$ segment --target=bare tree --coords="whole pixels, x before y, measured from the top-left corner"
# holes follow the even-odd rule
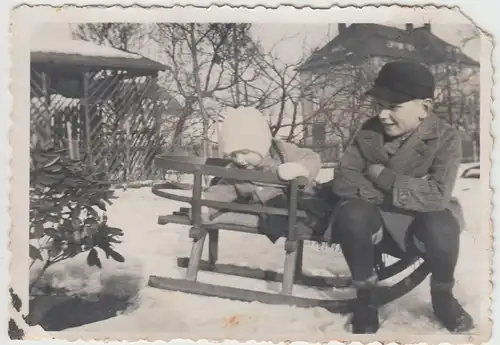
[[[74,38],[95,42],[100,45],[104,45],[123,50],[137,51],[142,45],[147,33],[146,33],[144,25],[133,23],[97,23],[93,24],[79,24],[73,32]]]
[[[210,156],[213,143],[210,137],[210,129],[217,122],[218,113],[214,104],[218,94],[231,92],[240,79],[240,75],[245,74],[249,66],[246,60],[246,56],[251,53],[252,46],[248,45],[250,24],[164,24],[156,24],[150,35],[163,49],[165,64],[171,66],[171,72],[164,77],[163,85],[179,99],[184,106],[184,110],[177,121],[173,142],[178,143],[181,136],[186,130],[189,124],[198,123],[201,117],[202,130],[201,134],[205,156]],[[236,100],[233,104],[240,102]]]

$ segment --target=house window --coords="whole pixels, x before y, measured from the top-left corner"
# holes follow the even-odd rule
[[[312,133],[311,133],[313,141],[313,145],[317,146],[316,145],[320,146],[324,145],[326,138],[326,123],[322,122],[317,122],[319,123],[314,123],[312,126]]]
[[[386,46],[389,48],[396,48],[400,50],[403,50],[414,51],[417,49],[411,44],[405,43],[389,40],[386,42]]]
[[[318,112],[321,108],[320,99],[319,95],[315,94],[315,95],[311,97],[312,107],[313,112]]]

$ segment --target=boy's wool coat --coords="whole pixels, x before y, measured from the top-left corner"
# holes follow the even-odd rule
[[[335,171],[335,177],[332,183],[333,192],[342,199],[360,198],[378,205],[382,216],[385,229],[402,249],[406,250],[408,228],[417,212],[430,212],[449,209],[463,228],[464,224],[462,209],[457,199],[452,196],[462,156],[460,135],[455,129],[432,114],[423,121],[413,134],[409,136],[393,156],[389,156],[383,145],[384,132],[379,120],[375,118],[368,120],[362,127],[342,157],[339,166]],[[366,170],[369,164],[383,164],[395,174],[395,181],[390,192],[380,188],[366,176]],[[341,212],[340,208],[343,203],[338,203],[337,210]]]

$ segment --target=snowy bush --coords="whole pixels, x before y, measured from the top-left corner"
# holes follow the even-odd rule
[[[87,253],[87,265],[92,266],[102,267],[98,249],[102,250],[108,259],[110,257],[119,262],[123,262],[125,258],[113,249],[113,243],[120,243],[118,238],[123,235],[123,230],[107,225],[106,206],[110,205],[113,194],[109,183],[97,180],[97,176],[83,161],[73,160],[69,157],[66,150],[55,151],[38,149],[31,154],[30,175],[30,239],[29,252],[32,262],[30,268],[36,263],[42,263],[42,267],[30,284],[30,290],[42,276],[48,267],[61,261],[73,258],[82,253]]]

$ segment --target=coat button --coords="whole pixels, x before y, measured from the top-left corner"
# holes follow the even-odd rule
[[[408,193],[405,191],[403,191],[399,193],[399,195],[400,201],[404,203],[408,198]]]

